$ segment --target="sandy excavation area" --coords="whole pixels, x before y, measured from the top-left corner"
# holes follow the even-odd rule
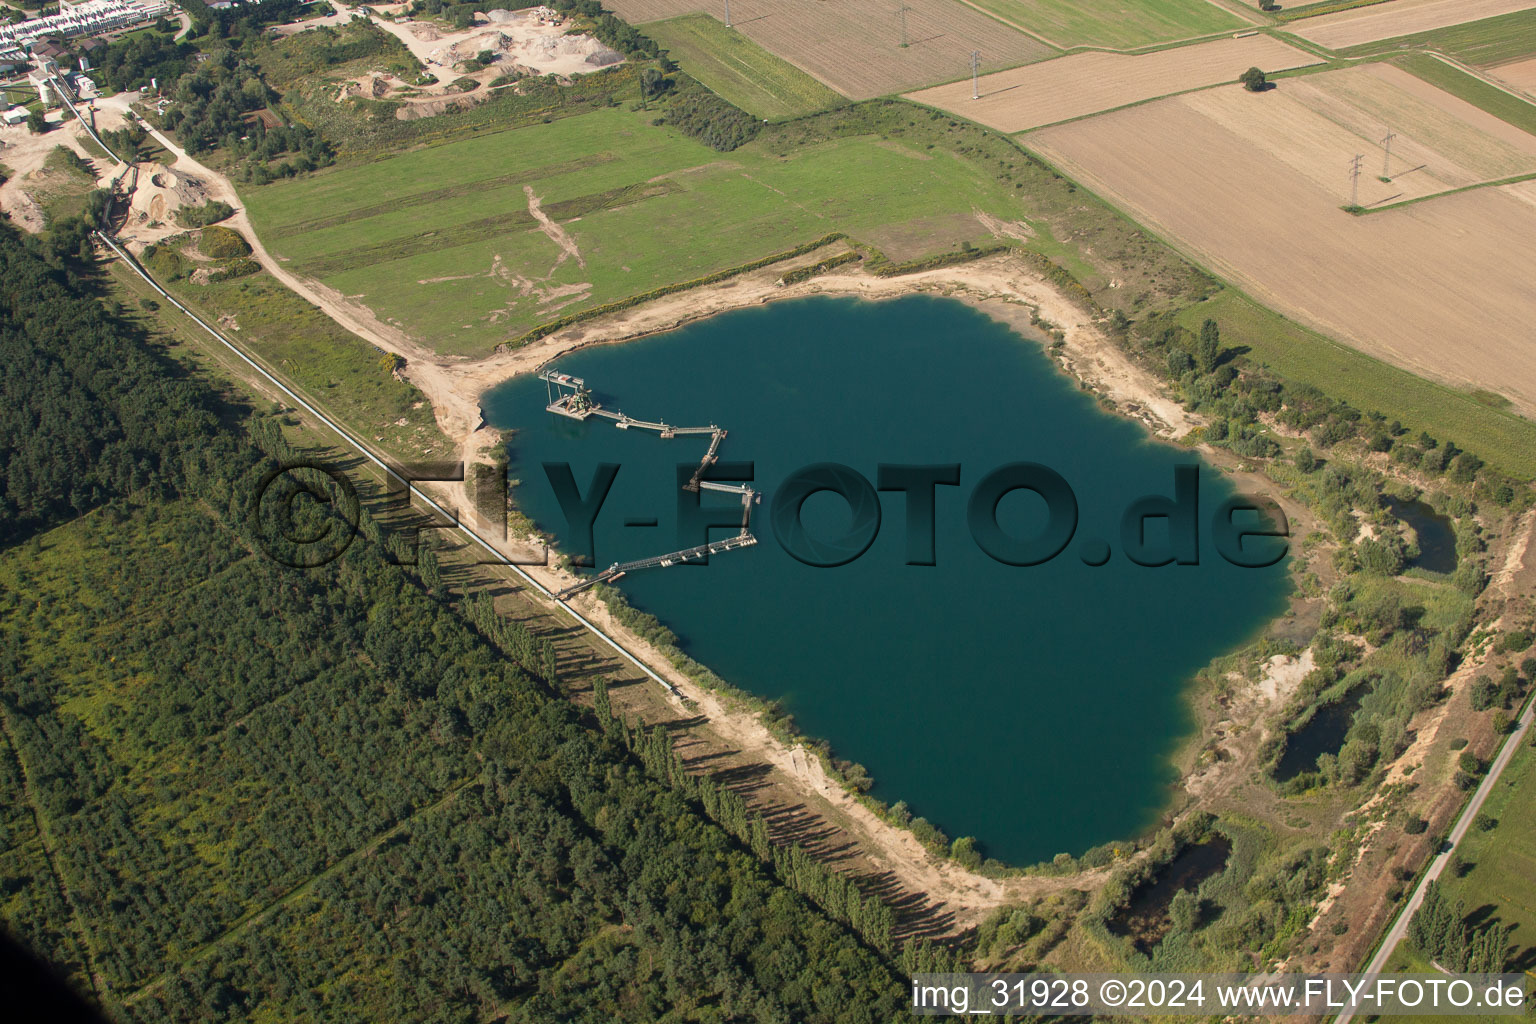
[[[1341,209],[1349,200],[1349,145],[1320,113],[1307,120],[1286,100],[1289,86],[1258,96],[1230,89],[1175,98],[1037,132],[1030,146],[1206,265],[1289,316],[1379,357],[1454,386],[1486,388],[1509,397],[1525,415],[1536,414],[1536,347],[1530,343],[1536,309],[1536,189],[1529,184],[1476,189],[1366,216],[1354,216]],[[1363,204],[1390,186],[1374,181],[1369,163],[1360,183]],[[1454,175],[1459,154],[1440,155],[1439,174]],[[1354,152],[1372,153],[1361,140]],[[1393,125],[1411,139],[1407,125]]]
[[[494,10],[475,15],[471,27],[461,32],[445,32],[434,23],[424,21],[371,19],[377,27],[397,37],[423,65],[447,79],[441,72],[488,50],[496,56],[497,72],[539,75],[570,75],[586,73],[622,62],[623,57],[588,34],[568,34],[564,17],[544,6],[518,11]]]
[[[35,233],[45,228],[43,210],[32,194],[49,188],[49,171],[43,166],[48,154],[61,145],[83,157],[97,176],[96,188],[109,188],[121,174],[125,187],[132,189],[118,236],[141,245],[151,243],[186,230],[174,220],[178,209],[203,205],[211,199],[204,176],[181,166],[174,169],[152,161],[141,162],[134,171],[117,162],[92,155],[83,145],[85,134],[79,122],[71,121],[41,136],[32,135],[25,126],[0,128],[0,159],[13,173],[0,188],[0,210],[22,229]],[[121,109],[138,98],[138,93],[126,93],[98,104],[97,125],[101,130],[115,130],[126,125]]]
[[[1253,65],[1270,72],[1322,63],[1317,57],[1267,36],[1259,35],[1219,40],[1137,56],[1097,52],[1086,52],[982,77],[979,82],[980,99],[973,99],[970,79],[909,94],[909,99],[960,114],[1001,132],[1016,132],[1081,117],[1183,91],[1234,81]]]
[[[44,213],[29,192],[29,186],[36,184],[48,155],[55,147],[62,145],[85,158],[91,159],[75,137],[79,130],[75,125],[56,129],[42,136],[34,135],[26,125],[0,126],[0,161],[7,169],[8,177],[0,186],[0,210],[18,226],[30,232],[41,231],[44,226]]]
[[[996,70],[1043,59],[1055,52],[1044,43],[999,22],[958,0],[906,0],[907,48],[902,48],[898,5],[884,0],[737,0],[731,6],[732,24],[746,37],[851,99],[866,99],[969,76],[971,52],[980,51],[983,70]],[[634,25],[701,11],[721,19],[723,8],[711,0],[608,0],[606,5]]]
[[[1329,49],[1337,49],[1484,19],[1536,7],[1536,0],[1391,0],[1391,2],[1303,20],[1286,29],[1296,35]]]

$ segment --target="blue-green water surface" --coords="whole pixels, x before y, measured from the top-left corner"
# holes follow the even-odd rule
[[[579,350],[555,362],[556,369],[584,377],[602,404],[641,419],[725,426],[722,461],[750,461],[765,502],[753,510],[758,546],[717,556],[705,567],[677,567],[632,574],[620,584],[633,604],[662,618],[690,654],[742,689],[783,701],[804,733],[829,740],[839,755],[866,765],[886,801],[904,800],[952,836],[975,835],[989,856],[1024,864],[1134,834],[1156,821],[1173,778],[1169,755],[1191,727],[1181,691],[1208,660],[1242,644],[1285,608],[1285,563],[1266,569],[1235,568],[1218,557],[1209,537],[1210,514],[1231,488],[1187,450],[1150,441],[1139,425],[1105,412],[1052,364],[1039,346],[958,301],[913,296],[885,302],[815,298],[736,311],[638,342]],[[581,424],[545,412],[545,384],[526,375],[489,392],[482,402],[491,425],[516,431],[510,444],[516,501],[544,528],[560,537],[565,524],[542,463],[567,462],[584,493],[599,462],[622,466],[594,527],[598,565],[676,550],[703,538],[677,535],[677,465],[696,465],[708,438],[665,439],[595,418]],[[884,492],[879,536],[861,558],[838,568],[817,568],[796,562],[776,540],[767,515],[776,485],[801,466],[842,462],[875,483],[880,464],[961,464],[960,486],[936,488],[936,566],[906,565],[906,498]],[[1013,461],[1045,464],[1069,482],[1081,511],[1075,538],[1055,560],[1028,568],[999,564],[979,549],[966,526],[971,489],[991,470]],[[1174,494],[1174,466],[1200,464],[1200,565],[1133,565],[1120,550],[1121,513],[1139,496]],[[1019,490],[1001,500],[998,520],[1008,532],[1027,537],[1044,525],[1044,502]],[[838,533],[851,519],[841,498],[822,492],[806,501],[803,519],[812,535]],[[1087,540],[1107,540],[1113,553],[1106,565],[1091,568],[1080,556]],[[733,507],[731,495],[705,494],[704,504]],[[656,527],[625,525],[650,517]]]

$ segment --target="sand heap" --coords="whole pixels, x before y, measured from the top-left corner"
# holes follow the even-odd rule
[[[477,28],[467,33],[443,36],[429,26],[413,25],[409,31],[421,41],[444,41],[444,45],[432,50],[427,56],[433,62],[448,67],[477,58],[482,53],[491,53],[498,65],[511,65],[515,71],[536,74],[572,74],[620,63],[624,57],[588,34],[566,34],[558,17],[540,17],[538,12],[546,9],[536,8],[531,11],[514,12],[495,10],[476,16]]]
[[[491,51],[499,56],[512,50],[515,46],[512,38],[498,31],[488,31],[469,36],[433,51],[430,58],[443,65],[450,66],[458,62],[476,57],[480,52]]]
[[[585,63],[599,67],[621,62],[623,58],[620,54],[606,47],[593,37],[584,35],[538,37],[527,41],[521,49],[526,58],[534,63],[553,63],[564,57],[582,57]]]
[[[366,75],[342,83],[335,98],[338,103],[354,97],[363,97],[375,99],[382,99],[389,95],[401,82],[385,72],[372,72]]]

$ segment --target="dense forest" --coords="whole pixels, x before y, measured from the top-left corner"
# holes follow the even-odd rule
[[[762,833],[729,794],[680,772],[662,733],[578,708],[561,696],[550,651],[521,626],[444,587],[431,557],[409,565],[364,510],[359,539],[331,564],[301,572],[263,554],[270,546],[253,514],[262,481],[291,450],[275,420],[228,408],[8,230],[0,231],[6,349],[0,372],[9,414],[0,427],[7,468],[7,531],[0,560],[0,791],[0,919],[8,932],[65,970],[117,1020],[299,1020],[878,1021],[897,1017],[903,990],[889,942],[890,915],[794,852],[759,848]]]
[[[98,61],[97,70],[109,88],[120,91],[148,89],[152,82],[168,87],[187,71],[197,50],[190,42],[174,40],[174,29],[167,31],[140,32],[126,36],[109,46]]]
[[[193,154],[217,148],[236,155],[266,162],[284,152],[297,152],[301,155],[290,166],[299,171],[327,165],[333,158],[331,148],[313,131],[301,125],[287,125],[269,128],[246,116],[269,106],[278,96],[263,82],[259,66],[239,56],[233,48],[221,48],[177,82],[173,95],[176,101],[162,116],[163,127],[176,132],[183,146]]]
[[[4,480],[0,495],[0,544],[8,544],[91,510],[107,500],[149,487],[162,487],[178,473],[171,465],[182,451],[217,425],[205,389],[179,378],[146,347],[124,345],[125,325],[107,316],[98,302],[71,289],[59,257],[77,257],[90,224],[68,224],[61,237],[24,239],[8,225],[0,226],[0,441]]]

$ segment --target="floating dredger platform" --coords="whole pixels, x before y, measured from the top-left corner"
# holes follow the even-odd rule
[[[743,510],[740,532],[734,537],[659,556],[616,564],[557,593],[557,599],[563,600],[599,583],[610,581],[635,570],[663,567],[697,561],[710,555],[754,545],[758,542],[750,531],[751,507],[761,501],[761,495],[746,484],[729,484],[704,480],[703,475],[717,460],[720,447],[728,432],[716,425],[680,427],[657,421],[634,419],[621,412],[608,410],[595,400],[582,378],[548,368],[539,377],[546,383],[548,412],[580,421],[596,416],[611,420],[617,428],[655,431],[662,439],[709,434],[710,438],[708,449],[684,489],[695,492],[707,490],[738,494],[741,498]]]

